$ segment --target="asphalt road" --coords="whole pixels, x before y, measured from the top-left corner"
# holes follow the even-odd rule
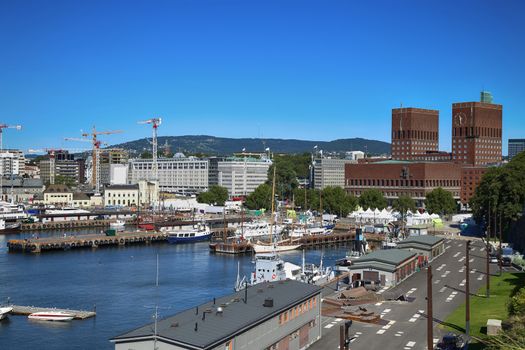
[[[402,349],[406,350],[427,349],[426,342],[426,297],[427,291],[426,286],[427,280],[426,269],[413,275],[399,285],[389,290],[385,291],[385,295],[404,295],[414,299],[410,302],[385,302],[363,306],[382,314],[382,321],[379,325],[354,322],[349,331],[351,337],[355,337],[350,346],[350,350],[391,349]],[[466,273],[465,268],[466,240],[457,239],[447,239],[445,243],[445,252],[431,263],[433,271],[433,298],[434,326],[433,337],[434,346],[445,332],[438,328],[438,321],[444,321],[448,315],[465,301],[465,285]],[[476,240],[471,244],[472,249],[470,253],[470,289],[471,295],[486,284],[486,253],[482,241]],[[339,349],[339,327],[343,320],[323,316],[322,325],[322,339],[315,343],[309,348],[315,350],[322,349],[334,350]],[[490,264],[491,274],[499,274],[499,268],[497,264]],[[471,310],[472,314],[477,311]],[[480,296],[471,296],[475,298]]]

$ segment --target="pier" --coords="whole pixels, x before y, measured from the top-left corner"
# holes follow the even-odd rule
[[[147,244],[155,242],[160,242],[167,241],[168,234],[163,232],[149,231],[140,231],[136,232],[121,232],[117,233],[113,236],[109,236],[102,234],[74,235],[62,237],[55,237],[31,239],[25,239],[9,240],[7,244],[9,251],[27,252],[38,253],[55,250],[65,250],[81,248],[95,248],[105,246],[124,246],[130,244]]]
[[[42,312],[63,312],[73,314],[75,319],[83,320],[89,318],[97,316],[95,311],[88,311],[76,310],[64,309],[50,308],[30,306],[8,305],[14,309],[10,312],[14,315],[22,315],[27,316],[33,313]]]

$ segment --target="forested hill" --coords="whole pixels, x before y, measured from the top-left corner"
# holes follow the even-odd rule
[[[227,138],[202,135],[188,135],[184,136],[163,136],[158,138],[159,152],[167,142],[172,152],[181,152],[190,154],[194,154],[198,153],[210,155],[229,155],[235,152],[240,152],[244,148],[249,152],[262,152],[266,147],[270,148],[272,152],[279,153],[296,153],[311,152],[317,144],[318,149],[328,152],[364,151],[370,154],[377,155],[390,153],[390,144],[386,142],[359,138],[341,139],[330,141],[316,141],[289,139]],[[127,149],[135,153],[140,153],[151,150],[151,139],[141,139],[111,146]]]

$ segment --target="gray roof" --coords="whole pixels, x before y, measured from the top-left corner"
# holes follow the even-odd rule
[[[353,261],[356,264],[367,262],[373,262],[382,263],[390,265],[398,265],[416,255],[416,253],[411,252],[403,250],[395,249],[388,249],[384,250],[377,250],[371,253],[365,255]]]
[[[181,346],[202,349],[210,349],[222,343],[268,319],[274,317],[284,310],[296,305],[321,292],[322,288],[308,284],[290,280],[285,281],[261,283],[247,289],[247,302],[243,303],[245,290],[230,295],[218,298],[215,305],[212,301],[198,306],[198,315],[196,315],[196,308],[186,310],[158,322],[157,327],[157,337],[163,341]],[[118,343],[138,339],[146,340],[153,338],[153,323],[142,327],[116,337],[110,340]],[[264,307],[263,304],[266,298],[273,298],[273,307]],[[218,306],[223,308],[222,315],[216,312]],[[205,310],[208,311],[203,322],[202,317]],[[195,331],[196,322],[199,330]]]
[[[419,236],[411,236],[404,240],[400,242],[399,241],[397,245],[400,249],[402,246],[409,245],[414,245],[414,244],[426,246],[431,247],[445,240],[443,239],[445,238],[429,235],[421,235]]]
[[[62,184],[51,184],[47,186],[47,187],[44,191],[44,193],[71,193],[72,191],[66,185]]]
[[[85,193],[74,192],[73,195],[73,200],[88,200],[91,198]]]
[[[105,187],[105,190],[137,190],[139,189],[139,185],[137,184],[128,184],[124,185],[109,185]]]

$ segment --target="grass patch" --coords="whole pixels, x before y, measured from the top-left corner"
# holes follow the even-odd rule
[[[508,301],[520,288],[525,286],[525,273],[506,272],[500,276],[490,276],[490,298],[485,297],[486,288],[483,285],[477,292],[478,296],[472,296],[470,300],[470,335],[482,339],[486,337],[486,323],[489,318],[504,320],[508,318],[508,310],[507,305]],[[442,328],[455,332],[459,331],[465,333],[465,305],[464,303],[450,314],[445,321],[445,325],[441,325]],[[472,346],[477,349],[482,347]]]

